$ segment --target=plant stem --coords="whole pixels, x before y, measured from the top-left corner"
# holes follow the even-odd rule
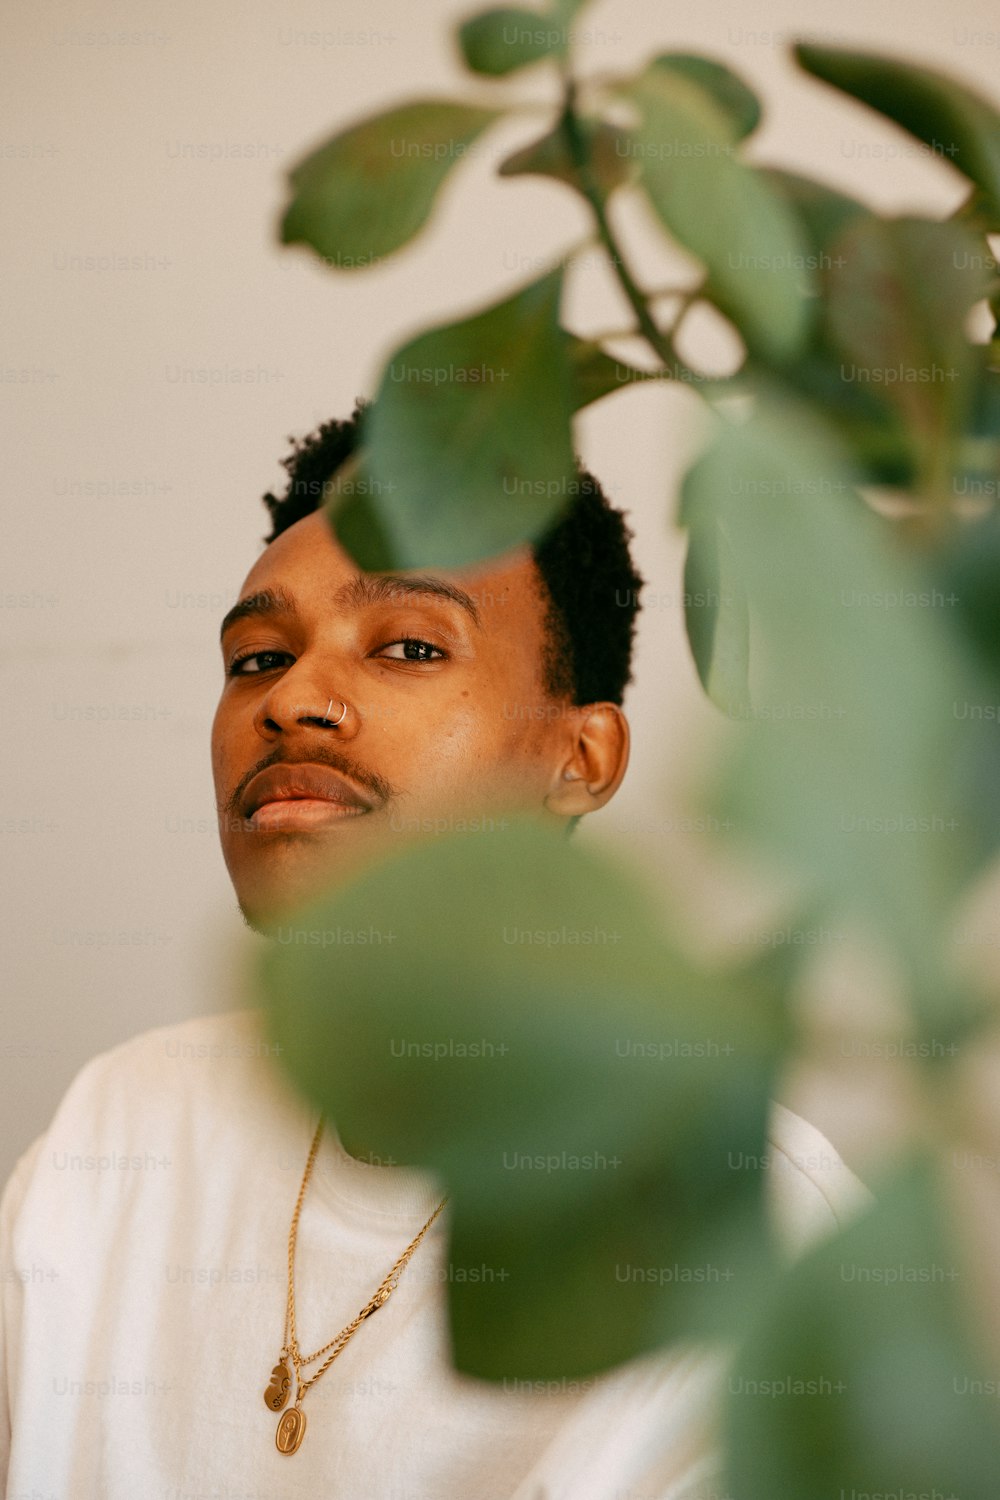
[[[561,123],[582,193],[589,205],[593,214],[599,239],[608,253],[616,276],[635,315],[640,332],[664,366],[686,382],[698,383],[698,374],[678,358],[670,337],[659,328],[650,311],[647,299],[630,271],[607,215],[604,194],[592,175],[586,144],[575,109],[576,84],[571,75],[564,74],[564,109]]]

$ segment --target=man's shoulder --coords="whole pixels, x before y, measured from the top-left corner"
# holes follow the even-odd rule
[[[145,1030],[94,1055],[78,1069],[62,1097],[53,1118],[53,1126],[63,1115],[89,1109],[106,1120],[117,1110],[139,1100],[147,1108],[166,1095],[177,1104],[201,1081],[199,1076],[211,1071],[198,1063],[248,1057],[256,1051],[262,1054],[267,1044],[256,1012],[243,1009],[198,1017]],[[215,1070],[223,1076],[226,1069]]]
[[[148,1029],[97,1054],[78,1070],[64,1097],[63,1104],[74,1104],[95,1096],[102,1100],[140,1098],[147,1103],[164,1093],[175,1103],[192,1088],[198,1091],[209,1076],[217,1087],[224,1086],[227,1076],[251,1070],[260,1059],[278,1055],[278,1044],[268,1040],[260,1014],[252,1009],[236,1009]]]
[[[163,1058],[182,1056],[208,1056],[210,1048],[217,1057],[227,1050],[231,1053],[264,1034],[260,1014],[251,1008],[240,1008],[223,1012],[197,1016],[143,1031],[95,1055],[81,1068],[81,1076],[90,1070],[103,1072],[138,1067],[159,1067]]]
[[[42,1156],[67,1159],[71,1166],[94,1157],[105,1171],[105,1155],[133,1153],[143,1141],[161,1143],[182,1133],[194,1137],[212,1128],[214,1118],[243,1113],[249,1099],[282,1094],[288,1089],[273,1063],[279,1046],[268,1039],[260,1013],[250,1008],[194,1018],[144,1031],[97,1054],[80,1067],[61,1098],[46,1129],[30,1145],[18,1162],[11,1179],[24,1179]]]
[[[287,1130],[298,1131],[301,1106],[279,1066],[259,1011],[242,1009],[196,1018],[144,1031],[92,1057],[75,1075],[46,1128],[21,1156],[5,1186],[0,1205],[0,1239],[11,1233],[16,1220],[25,1214],[32,1224],[84,1225],[123,1212],[125,1204],[142,1200],[152,1213],[168,1214],[168,1206],[191,1195],[197,1180],[211,1193],[214,1176],[193,1169],[209,1161],[225,1161],[231,1177],[249,1172],[269,1146],[279,1151]]]
[[[847,1165],[823,1132],[782,1104],[773,1101],[768,1126],[768,1193],[773,1220],[780,1242],[789,1253],[799,1253],[820,1238],[838,1230],[876,1201],[871,1193]]]

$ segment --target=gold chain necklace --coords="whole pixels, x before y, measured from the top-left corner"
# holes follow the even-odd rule
[[[291,1221],[288,1245],[288,1284],[283,1345],[264,1396],[265,1405],[273,1412],[284,1411],[291,1389],[291,1375],[287,1362],[291,1359],[295,1372],[296,1394],[293,1406],[280,1417],[276,1432],[276,1445],[280,1453],[291,1455],[297,1451],[303,1440],[306,1422],[301,1402],[309,1389],[326,1372],[365,1320],[383,1306],[397,1286],[402,1272],[412,1255],[448,1200],[444,1198],[381,1283],[370,1300],[351,1322],[326,1344],[310,1356],[303,1356],[298,1345],[295,1321],[294,1260],[300,1212],[318,1149],[324,1123],[321,1117],[313,1139]],[[313,1376],[303,1379],[302,1369],[332,1350],[325,1362]]]

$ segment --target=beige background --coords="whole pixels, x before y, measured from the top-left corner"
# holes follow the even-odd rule
[[[446,24],[470,8],[440,0],[371,0],[365,4],[175,2],[170,5],[22,1],[5,13],[2,141],[5,317],[1,400],[5,426],[4,541],[0,571],[5,767],[0,793],[4,929],[0,1178],[47,1120],[73,1074],[88,1057],[145,1028],[238,1003],[236,954],[248,945],[217,845],[208,752],[209,726],[221,680],[217,624],[258,552],[266,518],[258,496],[280,481],[286,434],[303,434],[368,390],[389,347],[423,324],[471,309],[534,275],[581,233],[584,215],[558,185],[493,180],[495,157],[534,131],[530,121],[503,128],[455,174],[430,233],[390,266],[338,277],[274,240],[286,169],[311,146],[356,115],[422,92],[489,92],[462,80]],[[989,0],[841,5],[832,18],[824,0],[786,0],[756,14],[712,0],[677,9],[641,0],[604,0],[582,17],[581,63],[597,71],[629,69],[669,45],[729,59],[769,103],[755,153],[821,175],[891,210],[948,210],[963,190],[947,165],[929,160],[898,132],[794,72],[782,43],[789,34],[889,48],[942,67],[996,95],[1000,26]],[[584,416],[578,446],[632,520],[650,595],[629,706],[635,730],[634,764],[619,798],[580,836],[607,838],[643,854],[705,927],[745,922],[753,890],[716,871],[680,825],[715,717],[700,697],[682,637],[678,604],[680,543],[666,521],[675,483],[701,430],[694,396],[661,388],[620,395]],[[865,1161],[874,1117],[872,1071],[842,1060],[837,1089],[804,1075],[786,1090],[858,1165]],[[568,317],[579,331],[622,326],[623,309],[595,255],[573,280]],[[850,964],[827,963],[826,1005],[860,999]],[[637,256],[644,276],[670,269],[645,239]],[[526,78],[523,93],[544,100],[552,83],[544,68]],[[709,327],[691,335],[726,356]],[[642,217],[629,211],[622,219],[643,238]]]

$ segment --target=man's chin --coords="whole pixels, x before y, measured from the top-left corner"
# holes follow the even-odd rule
[[[290,922],[302,911],[323,894],[333,894],[348,882],[349,877],[330,872],[325,879],[277,890],[271,886],[264,890],[255,889],[250,893],[237,891],[237,905],[246,925],[259,935],[273,938],[276,931],[284,922]]]
[[[338,848],[325,841],[296,839],[280,849],[274,847],[257,855],[254,871],[230,869],[241,915],[246,924],[261,936],[273,936],[273,928],[325,894],[333,894],[348,884],[370,860],[371,851],[365,859],[356,849],[349,854],[342,848]]]
[[[274,929],[325,894],[334,895],[384,858],[390,858],[415,844],[432,843],[443,836],[473,833],[479,839],[487,832],[506,830],[510,818],[528,810],[507,804],[472,802],[467,806],[426,807],[379,820],[363,818],[325,836],[297,834],[277,837],[227,852],[227,863],[243,919],[252,930],[264,936],[274,936]]]

